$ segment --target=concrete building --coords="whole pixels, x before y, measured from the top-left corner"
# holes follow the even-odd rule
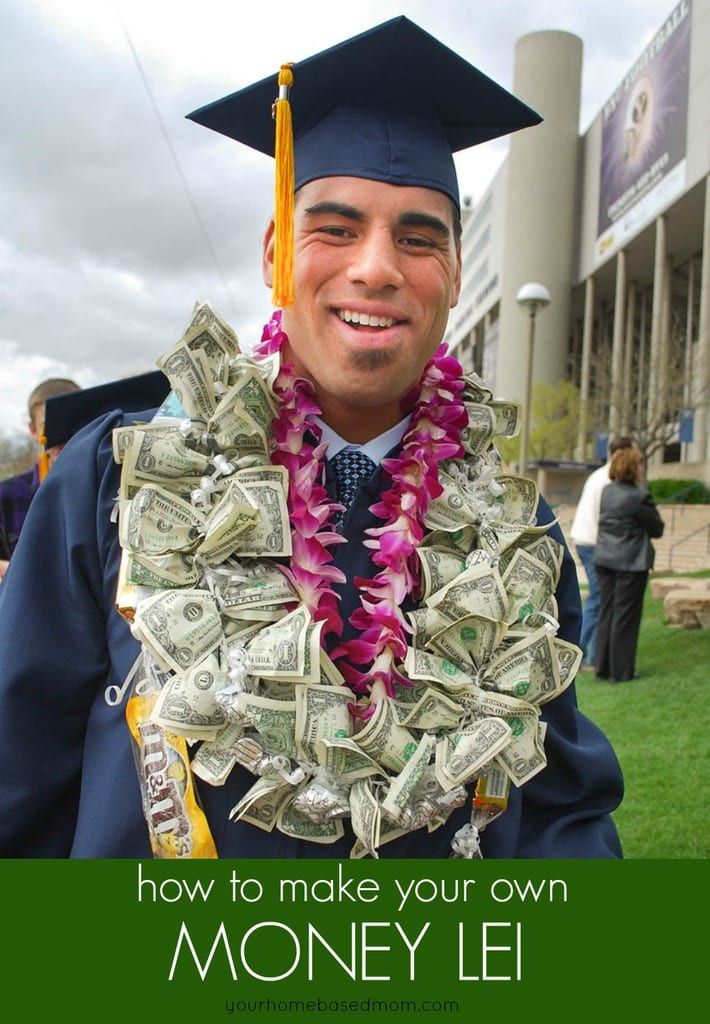
[[[521,401],[525,394],[526,316],[516,302],[517,291],[527,282],[542,282],[550,292],[552,302],[537,316],[532,382],[572,381],[580,388],[581,408],[576,450],[565,454],[581,462],[594,460],[606,434],[632,430],[653,450],[651,475],[710,477],[710,0],[679,0],[583,134],[578,132],[583,48],[579,37],[560,31],[534,32],[517,40],[513,90],[546,118],[541,126],[513,135],[506,160],[475,207],[466,211],[463,236],[464,277],[460,302],[450,318],[446,339],[465,366],[476,369],[497,394]]]

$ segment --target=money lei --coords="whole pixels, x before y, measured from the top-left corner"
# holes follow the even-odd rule
[[[409,627],[400,606],[419,591],[419,564],[416,551],[424,535],[424,523],[430,502],[444,492],[437,473],[440,462],[464,455],[460,434],[468,425],[468,417],[462,397],[464,389],[461,365],[441,346],[426,366],[419,384],[403,401],[404,407],[413,409],[410,426],[404,438],[400,457],[382,462],[392,483],[371,510],[385,525],[367,531],[370,538],[364,543],[375,551],[371,560],[382,571],[360,584],[360,606],[349,620],[360,636],[332,651],[346,680],[356,694],[370,696],[370,703],[354,705],[354,714],[368,719],[381,696],[395,697],[398,685],[409,686],[409,681],[397,667],[405,660]],[[315,449],[306,442],[307,416],[320,411],[314,402],[314,388],[309,382],[294,379],[290,367],[283,367],[274,388],[281,401],[279,414],[275,421],[276,448],[271,460],[290,470],[289,506],[294,548],[290,571],[316,619],[326,619],[326,632],[342,633],[335,593],[322,581],[346,579],[328,564],[332,559],[329,548],[343,539],[326,524],[314,534],[311,525],[324,512],[323,495],[315,492],[313,477],[319,459]],[[258,354],[270,355],[280,351],[286,339],[279,310],[265,328]],[[311,515],[304,531],[304,511]],[[355,664],[366,666],[365,672],[354,668]]]
[[[232,817],[314,842],[334,842],[343,835],[342,819],[350,817],[357,840],[351,856],[376,855],[377,847],[415,828],[437,829],[466,798],[465,786],[478,778],[472,824],[452,840],[456,856],[478,856],[478,831],[505,809],[510,781],[521,786],[545,766],[539,707],[571,683],[581,655],[556,637],[554,593],[561,563],[560,547],[535,523],[536,487],[503,472],[491,439],[515,429],[515,407],[497,402],[441,348],[427,366],[416,393],[407,397],[413,415],[399,458],[383,463],[392,483],[371,510],[385,524],[367,532],[378,574],[361,584],[361,605],[350,620],[361,635],[333,650],[338,669],[320,647],[327,635],[343,632],[333,582],[344,581],[329,549],[344,540],[329,525],[335,507],[322,484],[322,448],[310,417],[318,413],[313,386],[278,364],[284,337],[278,313],[267,326],[253,361],[239,354],[229,328],[205,305],[197,307],[184,338],[160,362],[190,419],[176,425],[118,429],[113,451],[123,466],[121,493],[122,582],[140,585],[132,605],[122,607],[143,647],[145,667],[139,686],[158,689],[150,714],[151,731],[203,742],[192,760],[192,771],[211,784],[222,785],[236,763],[250,769],[258,779],[233,809]],[[176,844],[164,834],[151,837],[155,856],[192,856],[184,834]],[[400,607],[410,597],[419,605],[406,619]],[[291,556],[287,566],[268,563],[272,555]]]

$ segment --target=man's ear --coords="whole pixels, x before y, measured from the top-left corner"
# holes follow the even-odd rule
[[[269,222],[263,239],[262,254],[262,272],[265,285],[270,289],[273,285],[273,270],[274,248],[274,221],[272,217]]]

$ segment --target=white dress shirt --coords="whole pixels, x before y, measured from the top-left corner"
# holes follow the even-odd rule
[[[378,467],[390,450],[400,443],[410,425],[411,416],[407,416],[393,427],[362,445],[349,443],[318,417],[313,416],[313,421],[322,429],[322,441],[327,444],[326,458],[330,460],[343,450],[358,450],[369,457]]]
[[[593,471],[585,482],[570,531],[570,536],[573,542],[577,545],[595,546],[597,541],[602,491],[610,481],[609,474],[610,462]]]

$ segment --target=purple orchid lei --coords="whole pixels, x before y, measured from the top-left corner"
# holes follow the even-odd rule
[[[399,457],[381,463],[392,483],[369,509],[384,525],[369,530],[366,545],[374,551],[372,562],[381,570],[371,579],[355,578],[361,597],[359,606],[349,620],[360,636],[339,645],[331,654],[353,692],[369,701],[350,706],[354,715],[365,719],[372,714],[378,698],[395,695],[397,685],[410,686],[411,682],[398,668],[408,652],[406,634],[412,631],[400,607],[407,598],[420,596],[420,569],[416,550],[424,535],[424,523],[430,502],[443,493],[438,474],[439,462],[463,456],[460,433],[469,423],[463,397],[462,367],[442,344],[427,364],[419,383],[405,399],[405,406],[414,410]],[[333,584],[346,582],[343,573],[333,565],[332,546],[346,541],[332,526],[332,515],[341,507],[331,501],[322,483],[325,445],[308,443],[306,430],[319,441],[318,427],[307,419],[320,413],[312,382],[296,377],[292,364],[283,364],[274,385],[280,411],[274,421],[275,447],[271,462],[287,467],[289,478],[288,507],[292,532],[293,555],[286,573],[316,621],[324,621],[323,635],[341,636],[343,628]],[[287,337],[281,326],[281,311],[274,312],[254,353],[257,358],[280,352]]]

